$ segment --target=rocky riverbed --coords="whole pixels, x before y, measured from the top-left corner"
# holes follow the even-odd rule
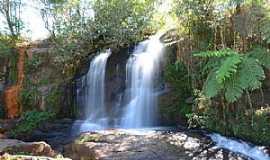
[[[135,129],[109,129],[92,132],[88,131],[80,134],[80,121],[73,122],[72,120],[66,119],[55,121],[55,123],[46,123],[23,140],[28,141],[27,143],[20,140],[8,139],[0,139],[0,160],[11,159],[63,159],[86,160],[252,160],[246,156],[226,149],[218,148],[211,138],[199,131],[188,130],[183,128],[163,128]],[[77,134],[73,133],[77,130]]]
[[[243,160],[248,158],[238,154],[222,149],[218,149],[210,139],[197,134],[171,131],[153,131],[131,130],[115,130],[113,129],[104,131],[83,133],[70,144],[65,146],[64,151],[64,155],[75,160],[89,159],[108,160],[181,160],[204,160],[208,159],[229,160]]]

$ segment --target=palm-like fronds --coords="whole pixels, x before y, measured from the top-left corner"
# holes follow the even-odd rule
[[[248,53],[249,56],[258,60],[260,64],[264,66],[265,68],[270,69],[270,52],[266,49],[268,48],[257,47],[253,49],[249,52]]]
[[[204,82],[203,92],[207,97],[211,98],[216,96],[222,93],[224,94],[225,98],[228,102],[235,102],[241,97],[245,90],[249,90],[251,91],[260,88],[265,77],[264,71],[262,66],[268,66],[270,61],[264,58],[268,57],[268,55],[264,55],[267,53],[261,51],[254,54],[248,53],[250,54],[241,55],[231,50],[226,50],[230,53],[225,53],[223,49],[222,51],[205,52],[196,55],[202,57],[206,57],[210,58],[209,62],[212,63],[207,63],[209,72],[208,77],[205,83]],[[217,64],[210,61],[215,57]]]
[[[238,64],[241,63],[242,59],[242,57],[238,54],[234,54],[230,56],[229,56],[222,62],[220,67],[218,69],[216,73],[217,73],[216,78],[218,82],[222,84],[226,79],[230,79],[233,74],[237,72]]]
[[[219,51],[210,51],[202,52],[195,54],[194,55],[194,56],[199,57],[205,58],[220,57],[225,57],[229,55],[233,55],[238,53],[229,48],[227,48]]]

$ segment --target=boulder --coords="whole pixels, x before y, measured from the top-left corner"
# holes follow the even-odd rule
[[[49,145],[44,142],[24,142],[19,140],[13,139],[0,139],[0,153],[18,154],[19,153],[29,154],[35,156],[40,156],[55,157],[57,156],[56,152],[52,149],[50,145]]]

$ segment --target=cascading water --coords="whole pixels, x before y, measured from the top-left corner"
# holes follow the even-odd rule
[[[137,128],[155,125],[156,121],[156,113],[157,99],[154,88],[155,82],[159,76],[159,70],[160,60],[162,53],[163,46],[159,39],[159,36],[154,36],[150,38],[150,39],[140,43],[135,49],[134,53],[129,57],[126,67],[126,82],[127,90],[126,92],[127,104],[125,107],[124,115],[120,127],[127,128]]]
[[[215,142],[217,147],[224,148],[225,148],[234,152],[240,153],[249,157],[253,159],[254,160],[270,160],[270,156],[264,153],[258,147],[249,145],[248,143],[242,141],[242,142],[230,139],[222,136],[218,134],[212,134],[210,135],[209,135],[214,142]]]
[[[105,77],[106,65],[108,57],[111,55],[111,51],[107,49],[107,51],[98,55],[91,61],[89,70],[87,74],[84,78],[83,81],[84,91],[83,96],[79,98],[81,99],[78,101],[83,101],[82,104],[86,110],[85,111],[86,117],[86,121],[81,126],[81,131],[85,130],[94,129],[100,129],[106,127],[108,123],[107,114],[106,116],[105,95]]]

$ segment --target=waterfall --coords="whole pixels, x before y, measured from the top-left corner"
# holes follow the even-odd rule
[[[107,50],[106,52],[98,54],[98,55],[94,57],[90,64],[90,66],[89,70],[87,74],[84,78],[82,84],[83,82],[83,93],[82,97],[79,98],[79,101],[82,101],[82,105],[85,107],[86,121],[81,126],[81,131],[87,129],[94,129],[106,127],[108,123],[107,114],[106,116],[105,94],[105,77],[106,65],[108,57],[111,55],[111,51]]]
[[[125,108],[124,114],[120,126],[124,128],[137,128],[149,126],[152,126],[156,124],[157,103],[157,99],[154,88],[157,80],[159,76],[159,70],[160,60],[162,53],[163,46],[159,39],[159,36],[153,36],[148,40],[141,42],[135,49],[133,53],[128,60],[126,66],[126,82],[127,90],[125,96],[127,100],[127,105],[123,108]]]

